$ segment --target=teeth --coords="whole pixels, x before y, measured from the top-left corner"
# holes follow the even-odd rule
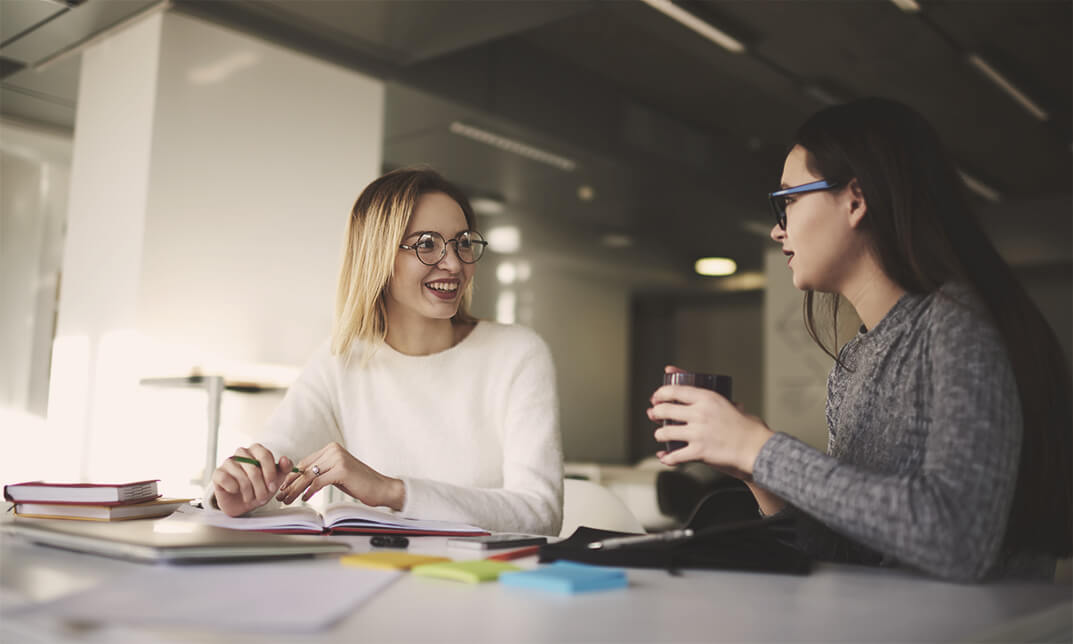
[[[448,292],[452,292],[456,291],[458,287],[458,283],[451,283],[433,282],[425,285],[434,290]]]

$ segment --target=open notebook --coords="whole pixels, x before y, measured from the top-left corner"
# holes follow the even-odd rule
[[[292,507],[275,510],[259,510],[253,514],[240,517],[231,517],[218,510],[183,506],[164,521],[185,521],[227,528],[288,534],[401,534],[420,536],[471,536],[489,534],[485,530],[468,524],[431,520],[420,520],[400,517],[351,502],[342,502],[328,505],[322,514],[308,507]]]

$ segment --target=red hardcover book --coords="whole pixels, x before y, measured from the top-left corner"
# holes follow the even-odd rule
[[[161,498],[138,503],[105,505],[101,504],[89,504],[17,502],[13,508],[17,517],[103,521],[113,521],[168,516],[181,505],[190,501],[191,499]]]
[[[34,481],[8,485],[4,485],[4,499],[13,502],[22,502],[64,504],[120,505],[138,503],[151,500],[160,496],[157,490],[158,479],[134,482],[110,484],[92,484],[50,483],[42,481]]]

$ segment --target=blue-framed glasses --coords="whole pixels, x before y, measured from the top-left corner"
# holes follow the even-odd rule
[[[826,180],[820,180],[768,193],[769,200],[778,225],[781,229],[785,230],[786,226],[786,208],[794,196],[807,193],[828,190],[839,187],[839,182],[830,182]]]

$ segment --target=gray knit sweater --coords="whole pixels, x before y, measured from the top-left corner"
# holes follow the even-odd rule
[[[1001,339],[982,311],[982,304],[964,287],[949,284],[936,294],[904,296],[871,331],[862,331],[840,351],[840,361],[829,374],[826,416],[829,435],[828,455],[822,453],[785,434],[778,433],[763,446],[754,465],[754,481],[789,502],[786,512],[798,514],[801,545],[820,559],[878,565],[903,564],[947,579],[974,580],[992,576],[1050,576],[1054,569],[1054,558],[1000,552],[1015,489],[1023,421],[1015,379]]]

